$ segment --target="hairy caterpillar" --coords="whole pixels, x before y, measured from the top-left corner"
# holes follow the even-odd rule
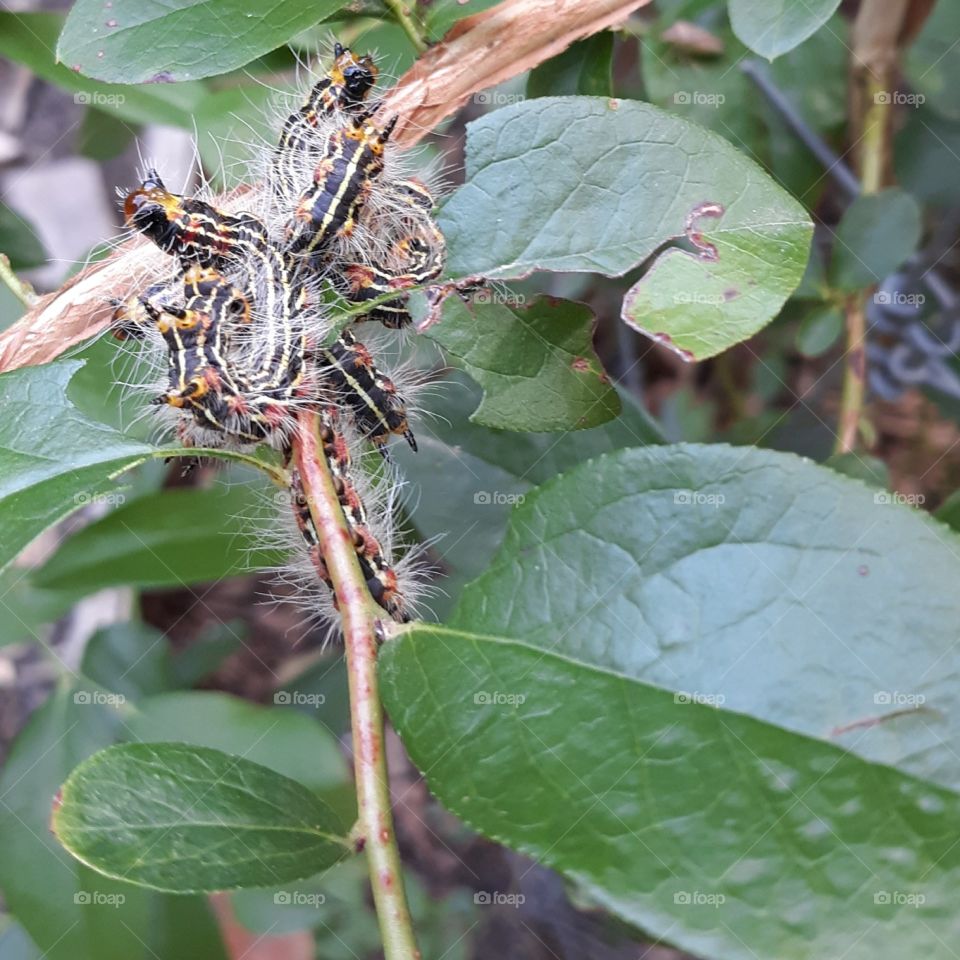
[[[389,461],[387,443],[397,434],[417,450],[402,393],[349,329],[329,344],[331,325],[324,290],[333,290],[359,306],[397,292],[397,297],[374,304],[360,316],[396,329],[410,323],[402,291],[435,280],[443,270],[445,242],[431,215],[434,199],[424,183],[411,177],[389,142],[396,117],[379,126],[366,99],[378,76],[371,57],[358,57],[337,43],[331,68],[312,88],[302,106],[285,120],[277,146],[269,152],[263,186],[244,193],[242,210],[226,210],[206,200],[170,193],[155,170],[148,170],[139,186],[124,197],[125,222],[169,256],[169,275],[115,306],[113,332],[118,338],[149,342],[165,357],[167,386],[150,402],[169,412],[185,445],[244,446],[267,443],[283,453],[289,469],[292,513],[303,552],[315,578],[331,586],[300,480],[289,459],[299,410],[312,410],[319,414],[323,449],[368,588],[378,604],[393,618],[405,622],[412,614],[418,579],[394,556],[391,497],[382,497],[357,467],[367,443]]]

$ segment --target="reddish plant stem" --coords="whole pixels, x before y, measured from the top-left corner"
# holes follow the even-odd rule
[[[355,778],[359,818],[357,839],[368,859],[373,896],[381,932],[386,960],[417,960],[420,956],[415,941],[402,878],[390,801],[389,782],[384,745],[384,717],[378,689],[377,666],[377,622],[386,615],[370,596],[336,492],[319,435],[319,419],[315,413],[302,413],[293,455],[319,541],[321,553],[334,589],[342,622],[350,696]]]

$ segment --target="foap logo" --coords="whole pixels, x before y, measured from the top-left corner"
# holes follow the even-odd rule
[[[724,104],[726,100],[725,95],[720,93],[710,93],[703,91],[696,90],[692,91],[678,91],[674,93],[673,100],[674,104],[680,106],[707,106],[716,108]]]
[[[522,307],[527,303],[527,299],[525,295],[512,292],[508,290],[499,290],[485,287],[478,290],[473,296],[472,301],[478,304],[493,304],[504,305],[510,307]]]
[[[881,105],[911,106],[915,107],[925,103],[926,99],[925,95],[920,93],[914,93],[903,91],[879,91],[874,94],[874,103]]]
[[[710,294],[691,292],[679,292],[673,295],[674,302],[678,304],[721,305],[727,302],[729,298],[721,294]]]
[[[126,496],[121,493],[94,493],[83,492],[75,494],[74,499],[75,504],[81,507],[91,505],[104,505],[112,507],[123,505],[126,501]]]
[[[295,890],[281,890],[274,893],[273,900],[274,904],[280,906],[294,906],[318,908],[325,903],[325,894]]]
[[[899,306],[921,307],[926,301],[925,294],[919,293],[906,293],[899,291],[891,291],[879,290],[874,294],[873,300],[876,305],[886,306],[892,305]]]
[[[476,705],[493,706],[515,706],[522,705],[526,700],[526,695],[521,693],[512,693],[497,691],[490,692],[486,691],[479,691],[473,695],[473,701]]]
[[[683,490],[678,490],[674,492],[673,501],[675,505],[688,506],[711,506],[716,508],[725,503],[725,495],[721,493],[713,493],[709,494],[701,491]]]
[[[522,494],[516,493],[509,493],[498,491],[477,491],[474,495],[473,501],[475,505],[496,505],[498,506],[507,505],[511,506],[523,503],[526,497]]]
[[[73,900],[74,904],[84,906],[102,906],[119,907],[123,905],[126,899],[125,895],[121,893],[105,893],[97,890],[91,891],[81,891],[74,892]]]
[[[287,706],[302,706],[316,708],[325,705],[325,694],[309,693],[294,690],[275,691],[273,698],[274,705]]]
[[[926,696],[922,694],[907,693],[896,690],[892,691],[877,691],[874,695],[874,704],[882,706],[891,706],[901,708],[915,708],[926,704]]]
[[[479,105],[494,106],[505,106],[515,104],[523,101],[527,98],[524,94],[514,93],[506,93],[494,90],[481,91],[474,95],[473,102]]]
[[[679,691],[674,694],[674,704],[685,705],[696,704],[717,707],[722,706],[726,700],[725,695],[717,693],[704,693],[697,691],[690,692],[684,691]]]
[[[122,705],[126,702],[126,697],[122,694],[113,693],[96,690],[78,690],[74,692],[73,699],[74,704],[79,705],[90,705],[114,707]]]
[[[873,897],[874,904],[886,906],[909,906],[915,908],[922,907],[926,901],[925,894],[911,891],[890,891],[882,890],[874,892]]]
[[[873,500],[876,505],[896,505],[916,507],[921,506],[925,503],[926,498],[924,494],[905,494],[895,491],[891,492],[885,491],[878,491],[874,493]]]
[[[674,893],[673,900],[676,905],[687,906],[709,906],[714,908],[718,908],[725,903],[726,897],[720,893],[710,893],[696,890],[694,891],[678,891]]]
[[[100,92],[79,92],[74,95],[74,103],[79,105],[101,107],[121,106],[125,103],[126,97],[121,94],[107,94]]]
[[[522,894],[508,894],[497,891],[479,891],[474,894],[474,904],[488,906],[493,905],[519,907],[525,902],[525,896]]]

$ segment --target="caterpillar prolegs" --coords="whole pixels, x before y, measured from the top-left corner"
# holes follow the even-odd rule
[[[168,270],[138,294],[115,304],[113,331],[117,337],[151,344],[164,359],[166,385],[151,402],[171,415],[185,444],[246,446],[267,443],[282,452],[289,467],[294,522],[314,574],[330,587],[316,532],[290,454],[301,410],[317,413],[323,450],[367,586],[376,602],[395,620],[410,619],[415,581],[392,556],[391,504],[373,492],[357,461],[365,443],[389,461],[388,442],[397,434],[417,450],[401,387],[378,369],[372,354],[348,328],[331,341],[328,289],[366,310],[357,316],[395,329],[410,323],[403,291],[435,280],[442,273],[446,242],[432,218],[433,198],[425,184],[409,175],[389,138],[397,118],[376,122],[367,99],[378,75],[373,61],[337,45],[331,69],[313,86],[302,106],[286,118],[276,146],[269,149],[263,185],[243,193],[243,209],[225,209],[205,198],[172,194],[154,169],[123,199],[126,223],[168,255]]]

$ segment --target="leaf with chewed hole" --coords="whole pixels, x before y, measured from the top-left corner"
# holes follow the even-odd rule
[[[442,321],[429,328],[428,334],[456,364],[466,370],[485,390],[482,402],[469,419],[482,425],[520,431],[544,432],[591,428],[614,418],[620,411],[620,402],[592,347],[593,312],[582,304],[541,296],[528,305],[518,296],[504,303],[497,291],[481,291],[469,306],[455,295],[444,302]]]
[[[104,874],[144,886],[179,893],[271,885],[308,877],[336,863],[351,853],[343,821],[325,802],[303,785],[261,765],[216,750],[176,743],[132,743],[106,748],[79,765],[65,782],[53,814],[52,829],[62,844],[76,858]]]
[[[634,327],[659,335],[689,359],[708,357],[752,335],[770,320],[802,279],[813,227],[804,209],[755,164],[721,137],[648,104],[594,97],[552,97],[525,101],[494,112],[468,125],[465,184],[445,203],[438,220],[449,242],[448,272],[452,276],[481,275],[500,279],[519,278],[538,270],[598,272],[610,276],[622,275],[676,240],[688,241],[697,255],[679,251],[658,257],[629,297],[624,316]]]

